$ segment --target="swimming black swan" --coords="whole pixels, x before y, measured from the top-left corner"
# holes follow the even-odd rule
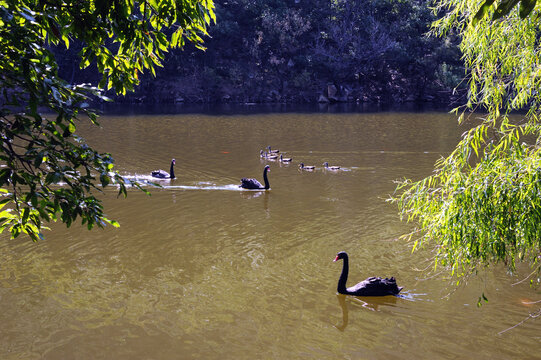
[[[343,258],[343,268],[338,283],[337,289],[338,293],[342,294],[360,296],[376,296],[397,295],[402,289],[402,287],[398,287],[394,278],[394,277],[383,279],[379,277],[370,277],[363,281],[351,287],[346,288],[346,284],[348,276],[349,266],[348,256],[346,252],[339,252],[334,261],[337,261]]]
[[[315,168],[315,166],[308,166],[303,164],[305,163],[300,163],[299,168],[302,170],[314,170]]]
[[[268,182],[267,172],[270,171],[270,166],[266,165],[263,172],[263,177],[265,185],[264,187],[258,180],[251,178],[242,178],[240,187],[242,188],[249,189],[255,189],[268,190],[270,187],[269,180]]]
[[[268,152],[271,154],[276,154],[280,152],[280,151],[276,149],[276,150],[271,149],[271,147],[270,146],[266,147],[268,148]]]
[[[169,174],[163,170],[159,169],[161,170],[152,171],[151,176],[152,174],[152,177],[164,179],[175,179],[174,168],[175,163],[175,159],[172,159],[170,169],[170,174]]]
[[[339,170],[340,168],[340,166],[329,166],[328,162],[324,162],[324,164],[323,164],[325,168],[325,169],[332,170]]]

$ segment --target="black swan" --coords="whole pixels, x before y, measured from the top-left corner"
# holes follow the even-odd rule
[[[253,189],[268,190],[270,187],[269,180],[268,182],[267,172],[270,171],[270,166],[266,165],[263,172],[263,177],[265,185],[263,186],[258,180],[251,178],[242,178],[240,187],[242,188],[249,189]]]
[[[283,156],[281,153],[280,157],[280,161],[283,162],[291,162],[292,160],[292,158],[283,158]]]
[[[339,170],[340,168],[340,166],[329,166],[328,162],[326,162],[322,165],[324,165],[325,169],[332,170]]]
[[[270,146],[266,147],[268,148],[268,152],[271,154],[275,154],[279,153],[279,150],[271,150],[271,147]]]
[[[163,170],[159,169],[161,170],[152,171],[151,176],[152,174],[152,177],[164,179],[175,179],[174,168],[175,163],[175,159],[172,159],[170,169],[170,174],[169,174]]]
[[[299,168],[302,170],[314,170],[315,168],[315,166],[308,166],[303,164],[305,163],[300,163]]]
[[[394,278],[394,277],[383,279],[379,277],[370,277],[363,281],[351,287],[346,288],[346,284],[349,270],[349,262],[347,253],[342,251],[338,253],[334,261],[337,261],[343,258],[343,268],[338,283],[337,290],[340,294],[360,296],[376,296],[397,295],[402,289],[402,287],[398,287]]]

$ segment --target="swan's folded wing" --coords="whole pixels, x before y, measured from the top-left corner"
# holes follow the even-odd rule
[[[154,177],[161,178],[165,178],[169,177],[169,174],[163,170],[159,169],[161,170],[152,171],[151,175]]]
[[[389,278],[383,279],[379,277],[370,277],[365,280],[349,288],[347,290],[359,296],[381,296],[398,294],[402,288],[397,286],[396,282],[394,278],[388,279]]]
[[[241,186],[242,188],[251,189],[259,189],[263,188],[263,186],[258,180],[251,178],[242,178],[241,181]]]

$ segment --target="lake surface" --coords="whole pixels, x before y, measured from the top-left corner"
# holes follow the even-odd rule
[[[133,188],[126,199],[117,197],[114,187],[102,196],[108,217],[120,221],[121,228],[89,231],[75,224],[69,229],[55,223],[43,242],[33,243],[25,237],[11,241],[1,235],[0,250],[0,359],[453,359],[540,359],[541,322],[533,319],[511,329],[539,307],[540,294],[525,282],[512,286],[530,272],[525,268],[510,276],[499,266],[456,288],[452,279],[430,272],[432,252],[427,248],[412,254],[410,245],[397,238],[411,227],[399,220],[396,207],[384,201],[394,190],[393,180],[405,177],[419,179],[431,173],[434,161],[454,148],[463,130],[452,115],[435,113],[310,114],[284,113],[235,115],[111,115],[101,117],[102,129],[81,124],[78,129],[91,145],[113,154],[121,174],[145,181],[151,171],[160,168],[168,171],[171,158],[175,158],[177,179],[161,181],[163,188],[148,187],[151,197]],[[369,276],[395,276],[402,290],[402,297],[360,298],[337,296],[336,287],[342,264],[332,262],[338,251],[346,250],[350,257],[349,286]],[[241,177],[254,177],[262,182],[262,169],[269,163],[271,191],[246,191],[238,189]],[[258,152],[269,144],[294,159],[291,165],[261,159]],[[325,160],[344,169],[334,172],[321,169]],[[314,172],[299,171],[299,162],[318,167]],[[490,301],[478,309],[477,300],[484,293]]]

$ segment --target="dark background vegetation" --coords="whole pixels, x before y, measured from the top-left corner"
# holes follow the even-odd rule
[[[141,83],[136,92],[114,99],[118,102],[141,103],[292,103],[343,102],[387,103],[426,102],[447,104],[464,95],[464,91],[455,89],[464,73],[455,39],[427,37],[426,34],[434,18],[427,1],[413,0],[220,0],[216,2],[217,24],[210,27],[210,36],[204,41],[207,48],[205,53],[190,46],[170,51],[155,78],[149,73],[140,75]],[[61,48],[55,49],[62,77],[71,83],[88,82],[95,84],[99,81],[95,68],[79,69],[78,48],[76,44],[68,50]]]

